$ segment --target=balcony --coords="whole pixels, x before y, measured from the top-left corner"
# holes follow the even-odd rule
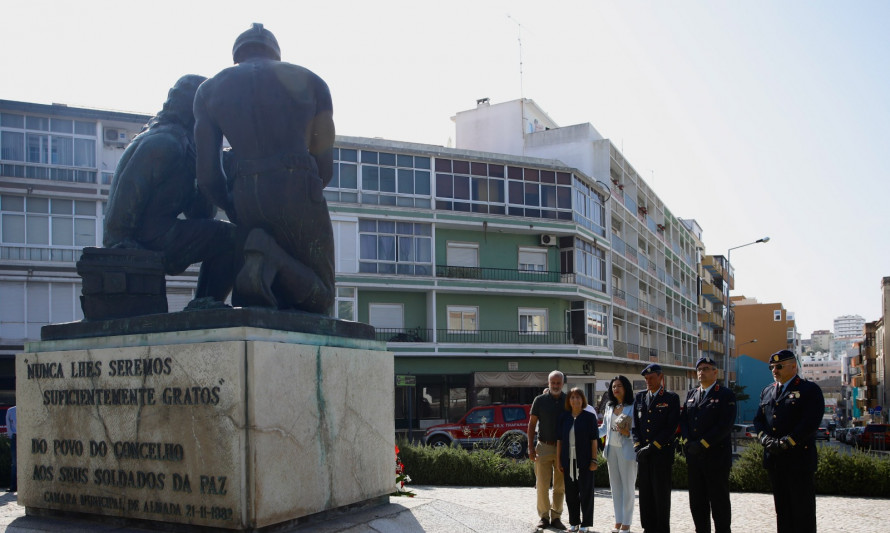
[[[698,312],[698,319],[702,324],[717,328],[724,328],[724,321],[723,317],[721,313],[711,312]]]
[[[691,367],[694,363],[692,356],[684,356],[684,355],[642,346],[636,344],[619,341],[613,341],[613,356],[646,362],[656,362],[660,364],[665,364]]]
[[[703,283],[701,286],[702,296],[707,299],[713,303],[724,303],[724,296],[722,292],[718,290],[715,286],[708,284]]]
[[[435,338],[433,337],[434,329],[412,328],[376,328],[376,340],[395,343],[428,343],[432,342],[466,344],[554,344],[558,345],[573,344],[570,332],[562,331],[549,331],[535,332],[500,330],[457,330],[441,329],[435,330]]]
[[[720,354],[725,354],[724,343],[717,341],[699,340],[699,350],[702,352],[710,352]]]
[[[542,283],[574,283],[575,279],[574,274],[565,274],[555,271],[536,271],[512,269],[506,269],[483,267],[472,267],[441,265],[436,265],[436,277],[455,279],[467,279],[497,281],[512,281]]]

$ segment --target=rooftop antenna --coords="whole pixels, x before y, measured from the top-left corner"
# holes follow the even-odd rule
[[[522,26],[519,21],[515,19],[509,14],[507,14],[507,18],[514,22],[517,26],[518,34],[519,58],[520,89],[520,98],[524,100],[523,77],[523,68],[522,51],[521,32]]]

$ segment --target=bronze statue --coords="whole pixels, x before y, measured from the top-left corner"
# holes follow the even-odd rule
[[[234,304],[300,310],[330,315],[334,300],[334,263],[333,234],[327,206],[322,191],[332,178],[334,129],[331,97],[328,87],[320,77],[305,68],[281,61],[280,49],[274,35],[260,24],[254,24],[237,38],[233,48],[234,66],[227,68],[200,86],[194,102],[198,184],[205,195],[216,205],[224,209],[231,220],[249,231],[244,248],[244,264],[236,278]],[[223,135],[232,147],[224,169],[221,156]]]
[[[232,223],[214,219],[216,208],[201,194],[196,181],[196,155],[193,131],[194,126],[193,103],[198,86],[207,78],[195,75],[187,75],[180,78],[170,90],[162,111],[150,121],[124,152],[115,172],[105,217],[103,243],[106,248],[146,249],[162,252],[165,274],[180,274],[193,263],[202,262],[196,292],[196,300],[209,297],[223,303],[231,291],[237,269],[238,231]],[[177,218],[184,213],[185,219]]]

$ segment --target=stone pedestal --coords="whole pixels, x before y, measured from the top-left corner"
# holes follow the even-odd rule
[[[393,358],[382,342],[249,327],[227,327],[218,329],[149,333],[34,342],[16,360],[19,441],[18,450],[19,503],[36,513],[44,510],[250,531],[320,512],[380,498],[394,490]]]

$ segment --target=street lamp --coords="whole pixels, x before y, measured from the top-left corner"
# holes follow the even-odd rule
[[[725,299],[726,321],[724,329],[725,342],[724,345],[725,352],[724,361],[724,377],[725,385],[729,388],[729,362],[732,356],[732,349],[730,345],[731,331],[733,322],[730,298],[730,289],[728,285],[728,279],[731,266],[731,252],[736,249],[760,243],[767,243],[771,239],[767,236],[751,242],[737,246],[728,249],[726,259],[726,272],[724,276],[724,283],[727,285],[725,289]]]
[[[752,339],[752,340],[739,344],[739,348],[741,352],[741,347],[747,344],[757,343],[758,341],[758,339]]]

